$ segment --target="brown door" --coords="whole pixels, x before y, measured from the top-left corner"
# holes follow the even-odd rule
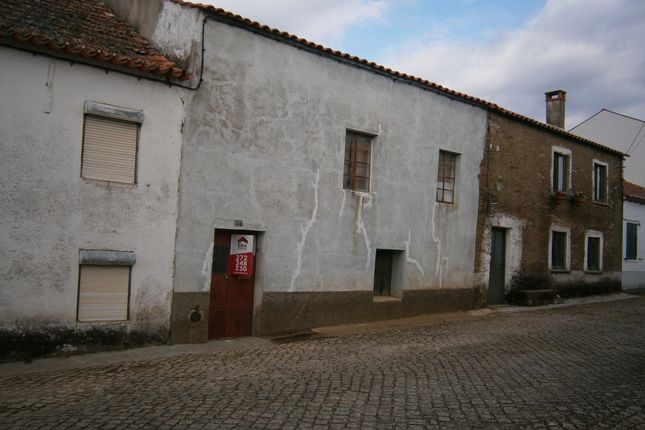
[[[232,231],[217,229],[215,233],[209,311],[209,339],[227,337],[250,336],[252,329],[253,302],[254,290],[254,276],[248,277],[241,277],[227,274],[227,265],[230,248],[230,242]]]

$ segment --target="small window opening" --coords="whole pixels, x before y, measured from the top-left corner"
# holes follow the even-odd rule
[[[587,264],[586,271],[601,271],[600,260],[600,242],[601,242],[599,237],[588,237],[587,242]]]
[[[383,249],[377,249],[376,254],[374,274],[374,297],[401,297],[402,284],[403,280],[403,267],[404,263],[403,256],[403,251]]]
[[[593,200],[597,202],[606,203],[607,201],[606,188],[607,190],[607,166],[599,163],[594,163],[594,173],[593,177],[594,183],[593,196]]]
[[[552,233],[551,268],[554,270],[567,270],[567,233],[559,231],[553,231]]]
[[[366,192],[370,192],[370,174],[371,152],[371,142],[372,138],[370,136],[353,132],[347,131],[346,139],[344,165],[343,186],[344,189]]]
[[[436,200],[439,202],[454,203],[455,198],[457,159],[457,154],[441,150],[440,149],[437,182],[437,187]]]
[[[569,186],[568,182],[569,178],[569,156],[561,153],[554,152],[553,157],[554,157],[553,164],[553,185],[552,192],[567,192]]]
[[[638,260],[638,251],[637,247],[638,237],[637,238],[638,233],[637,229],[639,224],[631,222],[626,223],[625,252],[626,250],[625,257],[626,260]]]

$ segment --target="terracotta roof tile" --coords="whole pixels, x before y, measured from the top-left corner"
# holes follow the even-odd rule
[[[188,73],[161,52],[146,39],[138,34],[132,26],[116,17],[104,3],[98,0],[1,0],[0,5],[0,43],[4,44],[32,46],[98,62],[104,62],[128,69],[175,79],[188,79]]]
[[[292,43],[300,44],[304,48],[311,50],[323,52],[328,55],[404,80],[413,82],[432,91],[442,93],[484,108],[502,115],[514,118],[536,127],[541,128],[562,136],[619,156],[625,156],[622,152],[610,148],[561,129],[511,111],[485,100],[452,90],[432,82],[396,71],[349,54],[333,50],[299,37],[250,20],[215,6],[179,0],[168,0],[174,3],[190,8],[200,9],[213,15],[221,17],[224,21],[228,21],[240,26],[249,27],[256,31],[267,33],[288,40]]]
[[[623,192],[625,200],[631,201],[637,203],[645,204],[645,187],[643,187],[625,180],[624,185]]]

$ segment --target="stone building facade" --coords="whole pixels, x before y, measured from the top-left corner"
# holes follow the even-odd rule
[[[489,118],[486,148],[480,170],[480,188],[475,270],[477,281],[475,288],[478,305],[502,303],[515,275],[538,276],[548,274],[555,283],[578,281],[593,283],[608,280],[621,280],[622,191],[622,153],[567,133],[555,126],[539,127],[491,112]]]

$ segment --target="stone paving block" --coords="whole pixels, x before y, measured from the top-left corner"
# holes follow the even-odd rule
[[[300,341],[238,350],[218,351],[119,364],[0,377],[0,429],[63,428],[100,428],[279,429],[518,429],[645,428],[645,298],[523,313],[503,313],[476,319],[431,322],[423,326]]]

